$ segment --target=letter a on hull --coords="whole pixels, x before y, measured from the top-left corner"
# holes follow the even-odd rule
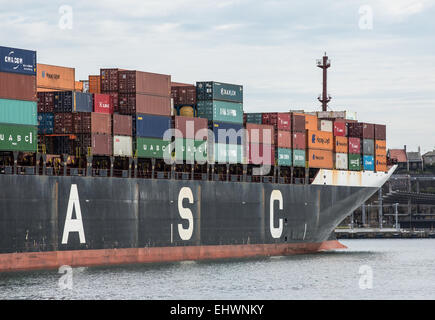
[[[79,198],[77,186],[76,184],[72,184],[71,187],[66,218],[63,233],[62,244],[68,244],[68,237],[70,232],[78,232],[81,244],[85,243],[85,237],[82,218]],[[72,219],[72,215],[74,208],[76,215],[76,219]]]

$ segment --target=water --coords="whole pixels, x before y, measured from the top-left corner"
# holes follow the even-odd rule
[[[72,272],[72,289],[61,289],[59,282],[62,276],[57,270],[0,274],[0,299],[195,299],[230,299],[279,300],[322,299],[435,299],[435,239],[410,240],[393,239],[391,240],[346,240],[340,241],[350,248],[344,251],[295,256],[207,262],[185,262],[161,264],[82,268],[74,268]],[[362,289],[371,284],[372,288]],[[370,269],[373,276],[370,282]]]

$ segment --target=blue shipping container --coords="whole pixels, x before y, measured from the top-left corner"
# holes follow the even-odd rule
[[[157,138],[162,139],[166,131],[171,128],[171,117],[143,114],[136,114],[134,121],[136,122],[136,136],[146,138],[146,137],[151,138]]]
[[[38,116],[38,133],[41,134],[53,134],[54,132],[54,114],[52,113],[39,113]]]
[[[32,51],[14,48],[4,47],[0,46],[0,71],[3,72],[15,73],[29,75],[36,75],[36,70],[37,66],[36,59],[36,51]]]
[[[374,171],[375,167],[374,162],[374,157],[372,156],[363,156],[363,164],[364,170],[369,171]]]
[[[237,144],[239,145],[244,144],[244,131],[242,131],[243,135],[240,134],[239,130],[244,129],[243,125],[234,123],[219,122],[213,121],[215,122],[211,122],[211,129],[214,134],[215,143],[226,144]],[[212,137],[209,137],[209,141],[210,139]]]

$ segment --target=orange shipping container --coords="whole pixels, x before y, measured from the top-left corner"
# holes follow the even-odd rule
[[[334,145],[334,149],[336,153],[348,153],[348,139],[347,137],[337,136],[333,138],[335,139],[335,141]]]
[[[89,93],[93,93],[100,94],[101,92],[101,87],[100,76],[94,75],[89,75]]]
[[[308,166],[311,168],[332,169],[333,169],[333,152],[331,151],[323,150],[309,149],[308,152]]]
[[[79,81],[75,81],[75,91],[83,92],[83,83]]]
[[[71,68],[41,64],[37,64],[37,87],[43,89],[52,89],[64,91],[70,91],[75,90],[75,69]]]
[[[386,141],[384,140],[375,140],[375,154],[378,155],[382,156],[386,156],[387,153],[386,148]]]
[[[332,151],[333,149],[333,133],[331,132],[318,131],[308,130],[307,133],[307,138],[308,142],[307,144],[309,149],[313,149],[328,150]]]
[[[386,155],[384,156],[376,156],[375,161],[375,170],[378,172],[387,172],[387,159]]]
[[[306,128],[304,129],[309,130],[316,131],[319,129],[318,126],[318,120],[317,116],[313,115],[305,114],[305,118]]]

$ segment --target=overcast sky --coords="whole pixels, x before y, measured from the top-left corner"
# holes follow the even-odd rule
[[[14,1],[0,1],[2,9],[0,16],[1,45],[37,50],[39,62],[76,68],[76,80],[87,79],[88,74],[98,74],[101,67],[115,67],[170,74],[173,81],[193,83],[197,81],[213,80],[244,85],[244,108],[246,112],[270,112],[297,109],[320,111],[320,106],[316,99],[321,91],[321,71],[314,63],[326,51],[333,63],[329,73],[329,89],[333,98],[329,108],[334,111],[349,110],[357,112],[359,120],[387,124],[388,147],[416,150],[419,145],[424,152],[435,147],[435,0],[337,0],[271,1],[249,0],[134,0]],[[72,9],[72,21],[68,8],[64,11],[65,4]]]

